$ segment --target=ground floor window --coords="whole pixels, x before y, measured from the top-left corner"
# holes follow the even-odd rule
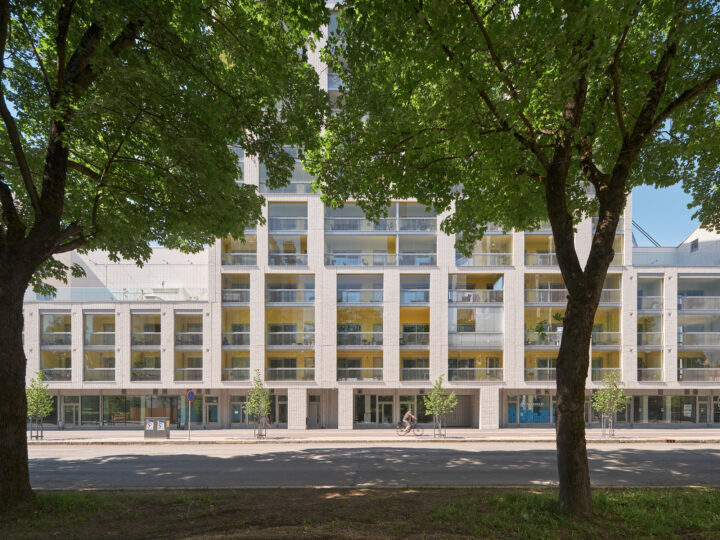
[[[271,412],[269,421],[271,425],[287,425],[288,421],[288,395],[277,395],[273,394],[270,396],[271,400]]]
[[[232,395],[230,398],[230,409],[231,425],[247,425],[254,424],[254,419],[247,415],[244,407],[247,400],[247,397],[243,395]]]
[[[693,424],[707,422],[707,396],[633,396],[634,423],[639,424],[666,423],[680,424],[685,423]],[[699,397],[704,399],[699,401]]]

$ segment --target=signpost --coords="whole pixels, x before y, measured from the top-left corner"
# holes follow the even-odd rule
[[[194,399],[195,396],[193,391],[189,390],[187,393],[188,405],[188,438],[190,441],[191,435],[191,403]]]

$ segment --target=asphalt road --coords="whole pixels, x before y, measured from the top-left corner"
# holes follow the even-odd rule
[[[484,443],[411,444],[368,444],[311,444],[115,446],[49,446],[29,448],[31,484],[36,488],[57,489],[110,488],[199,488],[294,487],[313,486],[346,487],[552,485],[557,482],[556,457],[554,444]],[[597,486],[720,486],[720,447],[708,444],[601,445],[589,450],[592,483]]]

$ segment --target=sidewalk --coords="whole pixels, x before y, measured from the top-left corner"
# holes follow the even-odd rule
[[[45,429],[43,440],[28,441],[32,445],[46,445],[59,444],[63,445],[190,444],[325,443],[376,443],[459,442],[480,443],[484,442],[555,443],[555,432],[554,428],[510,428],[494,430],[448,429],[446,439],[432,439],[432,429],[425,429],[422,436],[398,436],[393,429],[363,429],[347,430],[327,429],[305,430],[268,429],[266,439],[259,441],[253,438],[253,429],[192,429],[188,439],[188,431],[171,430],[169,439],[145,439],[142,426],[133,428],[75,429]],[[586,437],[589,444],[622,443],[691,443],[720,444],[720,428],[650,428],[616,429],[614,439],[602,439],[601,428],[586,429]]]

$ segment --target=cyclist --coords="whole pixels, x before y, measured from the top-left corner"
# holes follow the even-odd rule
[[[414,415],[411,407],[403,416],[402,421],[405,425],[405,429],[403,433],[406,434],[410,431],[413,425],[417,422],[417,418]]]

